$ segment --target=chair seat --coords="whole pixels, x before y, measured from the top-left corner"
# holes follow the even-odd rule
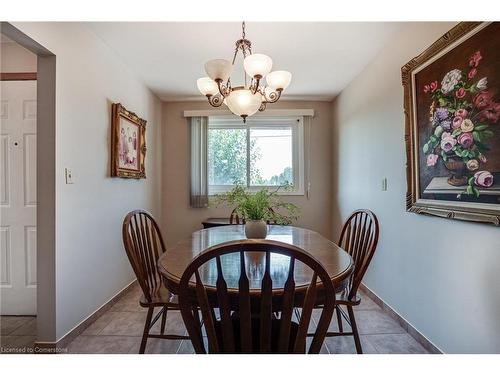
[[[361,302],[361,298],[359,294],[356,294],[356,295],[353,299],[349,300],[348,297],[348,291],[344,291],[337,293],[336,296],[335,304],[342,305],[358,306]],[[324,304],[320,303],[322,304],[315,305],[315,308],[322,308]]]
[[[164,306],[166,305],[172,308],[178,308],[178,297],[174,294],[169,291],[166,287],[162,285],[151,293],[152,300],[148,301],[146,297],[142,294],[139,302],[142,307],[157,306]]]
[[[359,294],[356,294],[353,298],[349,299],[348,298],[348,291],[344,291],[339,293],[336,295],[336,304],[346,305],[355,306],[360,304],[361,302],[361,298]]]

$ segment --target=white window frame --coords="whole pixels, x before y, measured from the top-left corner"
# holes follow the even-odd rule
[[[292,131],[292,159],[293,181],[293,190],[277,191],[281,195],[305,195],[304,183],[305,179],[304,166],[304,121],[303,116],[274,116],[270,117],[262,116],[256,116],[248,118],[245,124],[241,119],[237,119],[233,116],[210,116],[208,124],[209,130],[215,128],[224,129],[222,128],[234,129],[236,124],[242,128],[247,130],[247,171],[250,171],[250,159],[249,155],[250,151],[248,143],[249,141],[249,132],[251,128],[269,128],[283,126],[291,127]],[[208,185],[208,192],[210,196],[215,194],[227,192],[232,189],[235,185]],[[268,188],[269,190],[276,189],[276,186],[248,186],[249,183],[248,176],[247,181],[247,189],[251,192],[256,192],[263,188]]]

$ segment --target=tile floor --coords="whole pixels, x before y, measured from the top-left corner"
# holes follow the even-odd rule
[[[32,347],[36,339],[36,317],[32,316],[1,316],[0,319],[0,353],[4,354],[7,353],[11,353],[10,349],[19,349],[21,353],[26,352]]]
[[[146,310],[137,305],[141,291],[135,286],[106,312],[68,345],[67,353],[138,353],[146,314]],[[354,308],[360,333],[364,353],[402,354],[427,353],[427,351],[416,341],[393,319],[368,297],[362,293],[362,304]],[[36,321],[34,317],[2,317],[0,322],[1,326],[1,346],[5,348],[32,346],[36,336]],[[193,349],[189,341],[179,341],[156,339],[148,339],[146,353],[193,353]],[[353,337],[333,337],[326,339],[321,353],[349,354],[355,353]],[[185,334],[185,329],[179,312],[169,312],[167,320],[167,331],[176,334]],[[331,329],[337,329],[337,323],[334,315],[331,325]],[[319,316],[319,310],[313,316],[313,325]],[[152,329],[158,332],[160,322]],[[344,328],[348,327],[346,322]]]

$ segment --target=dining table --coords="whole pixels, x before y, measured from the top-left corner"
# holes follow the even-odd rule
[[[268,225],[268,233],[265,241],[277,241],[296,246],[308,253],[321,263],[327,272],[337,293],[344,290],[348,283],[354,268],[354,264],[350,255],[336,244],[318,233],[308,229],[292,226]],[[167,289],[174,294],[178,294],[180,280],[189,263],[199,254],[213,246],[236,240],[246,240],[244,225],[229,225],[204,229],[193,232],[190,237],[182,240],[170,247],[160,256],[157,266]],[[286,255],[271,254],[270,268],[271,278],[273,282],[273,305],[278,307],[288,273],[289,259]],[[246,253],[246,270],[249,281],[251,296],[259,298],[261,282],[265,269],[265,254]],[[227,283],[228,291],[236,301],[238,294],[238,282],[240,275],[240,259],[238,253],[224,255],[222,260],[224,277]],[[296,287],[296,302],[300,303],[300,296],[304,294],[312,279],[312,271],[305,265],[297,261],[294,271],[294,276]],[[216,297],[217,268],[215,262],[208,262],[200,268],[200,277],[207,290],[208,296]],[[319,288],[318,295],[318,301],[322,300]],[[190,286],[194,289],[195,285],[194,280]],[[250,239],[246,241],[263,241]]]

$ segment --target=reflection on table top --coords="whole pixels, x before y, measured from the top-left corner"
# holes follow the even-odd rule
[[[351,257],[338,246],[316,232],[298,227],[287,226],[269,225],[266,240],[278,241],[294,245],[308,252],[323,265],[334,283],[339,284],[347,279],[351,273],[353,265]],[[195,256],[209,247],[230,241],[246,239],[243,225],[233,225],[205,229],[194,232],[190,238],[181,241],[166,251],[159,259],[159,270],[165,278],[168,286],[177,285],[186,267]],[[265,265],[264,253],[245,253],[248,276],[251,288],[259,289]],[[224,255],[221,259],[223,273],[229,288],[236,288],[240,274],[239,260],[239,253]],[[274,289],[282,289],[288,272],[289,258],[278,254],[272,254],[271,261],[271,273]],[[215,262],[209,262],[199,270],[203,283],[207,286],[215,286],[217,275]],[[311,279],[311,273],[308,267],[297,261],[295,268],[295,281],[297,287],[308,285]]]

